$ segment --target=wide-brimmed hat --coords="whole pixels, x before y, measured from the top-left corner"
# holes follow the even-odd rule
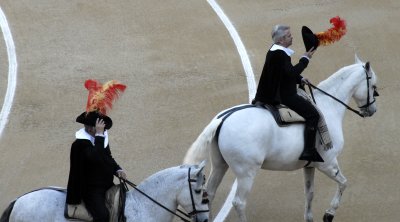
[[[301,32],[302,32],[302,36],[303,40],[306,50],[307,51],[309,51],[313,46],[315,51],[319,45],[319,41],[317,37],[307,26],[303,26]]]
[[[346,28],[346,22],[338,16],[337,16],[330,19],[330,23],[334,26],[327,30],[328,31],[321,32],[314,34],[311,30],[311,29],[306,26],[303,26],[301,31],[302,33],[303,41],[307,52],[308,51],[313,47],[314,47],[314,51],[319,46],[324,46],[329,45],[341,39],[341,37],[345,35],[347,31]]]
[[[91,79],[86,80],[84,86],[89,92],[88,99],[86,107],[86,111],[82,113],[76,118],[76,122],[86,125],[95,126],[96,122],[98,118],[103,120],[105,124],[105,129],[110,129],[112,126],[112,122],[111,118],[107,115],[107,111],[112,108],[112,104],[120,95],[126,89],[126,85],[114,80],[109,81],[102,85],[98,81]]]
[[[105,125],[105,129],[107,130],[111,128],[113,123],[111,118],[107,116],[101,114],[95,111],[87,113],[88,112],[84,112],[81,114],[76,118],[76,122],[86,125],[90,126],[94,126],[96,125],[96,121],[97,119],[101,119],[104,121]]]

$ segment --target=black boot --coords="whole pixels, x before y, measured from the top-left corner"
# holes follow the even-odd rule
[[[304,149],[299,159],[299,160],[303,160],[315,162],[324,162],[324,161],[317,151],[315,147],[316,131],[316,129],[315,128],[306,126],[305,128],[304,135],[305,144]]]

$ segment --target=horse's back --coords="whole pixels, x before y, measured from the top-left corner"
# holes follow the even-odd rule
[[[64,210],[66,197],[66,193],[56,189],[41,189],[26,194],[18,198],[15,202],[14,206],[10,215],[10,222],[15,221],[21,222],[36,221],[46,222],[47,221],[56,221],[58,222],[67,221],[64,216]]]
[[[280,170],[281,167],[284,170],[290,170],[298,167],[298,157],[302,151],[303,147],[303,131],[304,127],[301,123],[283,127],[278,126],[272,114],[266,109],[259,107],[252,107],[237,111],[229,116],[222,124],[218,137],[218,143],[220,152],[231,167],[233,163],[229,164],[230,159],[234,162],[240,155],[240,161],[247,161],[250,163],[256,163],[266,169]]]
[[[232,136],[236,137],[241,140],[250,140],[247,142],[258,141],[256,140],[266,139],[270,140],[274,139],[279,140],[283,142],[287,141],[287,137],[293,136],[293,133],[301,132],[305,127],[301,124],[293,124],[288,126],[280,127],[276,122],[273,116],[270,111],[264,108],[260,107],[250,107],[248,108],[242,109],[235,112],[225,119],[221,127],[219,137],[220,135],[219,142],[224,139]],[[285,144],[286,146],[289,144]]]

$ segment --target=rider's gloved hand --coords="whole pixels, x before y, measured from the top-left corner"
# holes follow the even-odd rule
[[[310,83],[308,79],[303,77],[301,80],[302,84],[307,84],[308,85]]]

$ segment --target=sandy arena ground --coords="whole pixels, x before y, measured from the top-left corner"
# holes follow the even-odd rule
[[[16,197],[28,191],[49,185],[65,187],[68,179],[70,145],[74,139],[74,133],[82,126],[74,120],[85,108],[87,92],[83,85],[85,79],[94,78],[102,82],[112,79],[120,80],[129,87],[110,113],[115,125],[110,132],[113,155],[119,164],[125,168],[131,180],[138,183],[156,171],[180,164],[187,149],[215,114],[228,107],[248,102],[248,92],[245,73],[236,47],[222,22],[206,0],[133,0],[99,0],[95,1],[73,0],[1,0],[0,5],[7,18],[15,44],[18,64],[17,86],[7,124],[0,138],[0,207],[1,211]],[[345,148],[339,159],[342,169],[349,182],[335,220],[345,222],[397,222],[400,217],[400,180],[399,121],[395,113],[400,105],[399,53],[400,49],[400,0],[349,0],[345,1],[333,0],[276,1],[254,0],[220,0],[218,2],[237,30],[247,50],[257,83],[270,43],[270,31],[273,25],[280,23],[291,25],[294,41],[292,48],[296,51],[292,61],[297,60],[304,51],[300,31],[302,25],[306,25],[316,32],[330,28],[329,19],[337,14],[348,21],[348,33],[339,43],[318,49],[304,74],[314,83],[321,81],[342,67],[353,64],[355,52],[364,60],[369,60],[379,79],[378,112],[371,118],[362,119],[348,111],[343,123],[345,132]],[[302,170],[291,172],[260,171],[248,201],[247,214],[250,221],[288,222],[302,221],[304,200]],[[316,221],[320,221],[336,189],[336,184],[317,171],[313,210]],[[1,35],[0,48],[0,94],[5,95],[8,82],[8,60],[5,42]],[[229,170],[217,194],[214,211],[220,208],[235,178]],[[233,210],[226,221],[238,221]],[[1,105],[5,96],[0,96]]]

